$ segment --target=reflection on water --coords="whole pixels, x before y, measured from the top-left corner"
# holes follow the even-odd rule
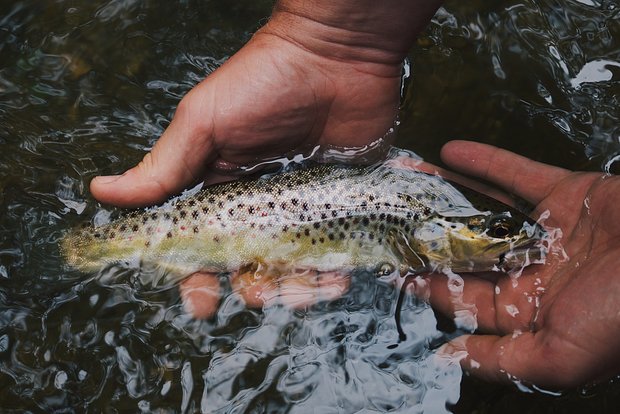
[[[618,140],[618,65],[620,61],[618,5],[611,1],[537,0],[495,2],[472,1],[462,4],[450,3],[435,17],[435,23],[420,40],[414,54],[413,80],[408,92],[406,113],[412,115],[413,122],[406,123],[405,142],[424,141],[424,158],[434,159],[441,143],[454,138],[473,138],[507,147],[529,156],[566,167],[599,170],[620,151]],[[590,74],[596,61],[605,61],[606,75],[592,78]],[[451,122],[437,122],[443,116],[448,116]]]
[[[130,274],[121,275],[114,284],[104,284],[62,271],[55,243],[62,233],[86,216],[104,220],[111,213],[97,205],[88,193],[88,182],[95,174],[118,173],[137,161],[165,128],[180,97],[244,43],[269,11],[271,0],[228,2],[223,0],[166,2],[115,0],[93,2],[23,0],[0,3],[0,386],[0,405],[5,410],[44,412],[82,407],[89,411],[232,412],[303,412],[328,405],[319,412],[350,412],[358,409],[437,412],[461,396],[456,412],[605,411],[618,405],[620,389],[614,382],[556,399],[465,379],[459,390],[460,370],[433,358],[431,350],[443,340],[432,310],[407,295],[402,322],[408,340],[394,349],[398,334],[393,315],[398,294],[392,285],[364,274],[356,275],[353,291],[338,300],[295,312],[278,306],[261,311],[244,308],[236,295],[228,295],[212,321],[192,321],[183,312],[176,289],[145,291],[136,288]],[[539,159],[569,167],[616,171],[618,156],[618,21],[616,3],[602,0],[531,0],[491,2],[476,0],[465,2],[451,1],[440,11],[412,54],[412,78],[407,88],[398,143],[434,160],[440,143],[456,138],[475,138],[504,146]]]

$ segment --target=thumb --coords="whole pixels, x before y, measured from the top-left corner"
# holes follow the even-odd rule
[[[186,97],[179,105],[172,122],[150,152],[146,154],[141,163],[120,175],[94,177],[89,188],[96,199],[104,203],[131,208],[161,203],[171,196],[179,193],[185,188],[202,180],[206,172],[207,165],[216,158],[212,134],[212,123],[197,112],[201,105],[191,106],[191,100]]]

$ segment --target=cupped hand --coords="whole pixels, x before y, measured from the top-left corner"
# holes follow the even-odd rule
[[[576,386],[610,377],[620,372],[620,337],[617,333],[620,326],[620,281],[618,274],[620,262],[620,178],[599,173],[573,172],[539,163],[498,148],[470,142],[453,141],[442,149],[442,160],[456,171],[494,183],[507,191],[522,197],[536,206],[534,217],[549,212],[545,225],[561,229],[561,251],[557,249],[547,257],[546,264],[527,267],[518,278],[503,277],[491,279],[464,275],[463,297],[456,301],[448,288],[445,277],[434,275],[429,276],[431,305],[451,316],[464,308],[477,312],[478,332],[458,337],[444,347],[443,352],[462,358],[461,365],[476,376],[495,381],[515,380],[543,387],[560,388]]]
[[[310,153],[315,146],[362,147],[384,136],[393,124],[397,112],[401,69],[400,63],[345,60],[321,56],[286,38],[267,24],[237,53],[183,98],[170,125],[153,148],[136,167],[119,176],[98,177],[91,182],[91,192],[98,201],[124,207],[138,207],[160,202],[190,186],[213,176],[213,167],[221,172],[230,167],[249,164],[290,153]]]

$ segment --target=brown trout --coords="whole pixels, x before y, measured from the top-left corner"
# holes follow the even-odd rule
[[[523,214],[491,198],[448,182],[440,177],[400,166],[392,160],[370,167],[324,165],[302,168],[253,180],[242,180],[207,187],[191,196],[174,200],[162,206],[129,215],[105,225],[70,231],[61,242],[61,251],[70,266],[79,270],[93,272],[113,264],[152,266],[163,270],[168,281],[176,281],[197,271],[226,272],[255,264],[265,264],[279,268],[348,271],[358,267],[380,272],[403,271],[424,272],[448,269],[457,272],[488,271],[523,265],[542,258],[542,250],[534,244],[546,234],[542,228]]]

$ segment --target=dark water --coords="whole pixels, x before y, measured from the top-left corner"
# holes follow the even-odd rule
[[[444,336],[429,306],[408,297],[402,322],[409,338],[398,346],[393,310],[398,292],[392,285],[363,274],[355,275],[354,288],[341,299],[296,312],[285,308],[248,309],[233,295],[228,295],[213,320],[197,322],[184,315],[176,289],[156,291],[140,289],[130,275],[121,275],[110,284],[63,272],[55,243],[62,232],[87,217],[105,220],[110,211],[100,207],[87,192],[89,180],[97,174],[119,173],[138,161],[167,125],[181,96],[240,47],[269,13],[272,1],[121,1],[30,0],[0,2],[0,407],[2,412],[313,412],[393,411],[398,412],[438,412],[461,397],[453,412],[617,412],[620,405],[620,387],[614,382],[556,397],[462,379],[458,369],[434,358],[431,350]],[[617,3],[597,0],[481,1],[449,1],[411,53],[413,74],[407,85],[397,143],[435,161],[440,144],[454,138],[476,139],[509,148],[536,159],[570,168],[616,171],[615,158],[620,152],[617,110],[620,25]]]

